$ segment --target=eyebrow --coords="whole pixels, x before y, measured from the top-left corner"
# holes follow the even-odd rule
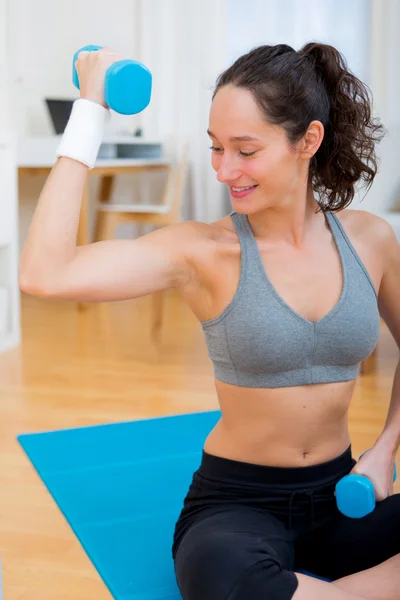
[[[233,136],[235,137],[231,137],[230,140],[231,142],[248,141],[262,141],[257,138],[249,136]],[[211,137],[215,139],[216,139],[216,137],[208,128],[207,130],[207,134]]]

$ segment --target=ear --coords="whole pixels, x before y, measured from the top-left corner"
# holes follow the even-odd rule
[[[301,141],[300,149],[300,153],[303,159],[311,159],[315,155],[319,148],[323,140],[324,134],[324,127],[320,121],[315,120],[310,123],[307,131],[304,135]]]

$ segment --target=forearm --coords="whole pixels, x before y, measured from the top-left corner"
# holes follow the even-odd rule
[[[73,258],[76,250],[76,242],[83,192],[88,171],[88,167],[80,162],[66,157],[60,157],[57,161],[45,183],[39,198],[20,261],[20,274],[21,284],[29,285],[30,280],[37,285],[51,273],[61,268]]]
[[[58,159],[49,176],[40,195],[24,249],[21,257],[19,275],[21,289],[33,293],[46,290],[52,279],[53,275],[57,273],[73,259],[76,252],[76,241],[83,193],[88,170],[94,166],[103,135],[105,124],[110,115],[108,110],[96,103],[85,99],[80,99],[74,103],[71,115],[56,154]]]
[[[383,431],[376,442],[380,445],[383,444],[395,455],[400,445],[400,362],[399,360],[395,373],[393,384],[389,409]]]

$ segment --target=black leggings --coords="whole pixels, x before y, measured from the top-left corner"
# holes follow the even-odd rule
[[[336,481],[350,472],[356,462],[352,457],[351,445],[341,456],[322,464],[296,468],[284,468],[258,465],[222,458],[203,452],[201,465],[195,473],[175,528],[172,551],[177,582],[184,600],[290,600],[299,584],[294,571],[305,570],[332,580],[375,566],[400,552],[400,494],[396,494],[377,504],[374,511],[362,519],[351,519],[344,516],[337,510],[334,492]]]

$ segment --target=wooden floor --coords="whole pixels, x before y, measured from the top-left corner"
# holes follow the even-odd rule
[[[151,338],[151,297],[141,298],[133,302],[91,305],[87,310],[79,311],[75,304],[43,300],[22,295],[22,323],[23,341],[21,347],[0,356],[0,485],[0,554],[3,564],[4,596],[6,600],[105,600],[111,596],[50,496],[16,441],[16,436],[20,433],[136,419],[145,417],[214,409],[218,407],[213,382],[212,364],[209,360],[200,325],[174,292],[166,294],[165,320],[159,340]],[[359,376],[349,414],[354,456],[358,455],[374,443],[382,429],[388,408],[398,353],[394,340],[382,321],[375,373]]]

